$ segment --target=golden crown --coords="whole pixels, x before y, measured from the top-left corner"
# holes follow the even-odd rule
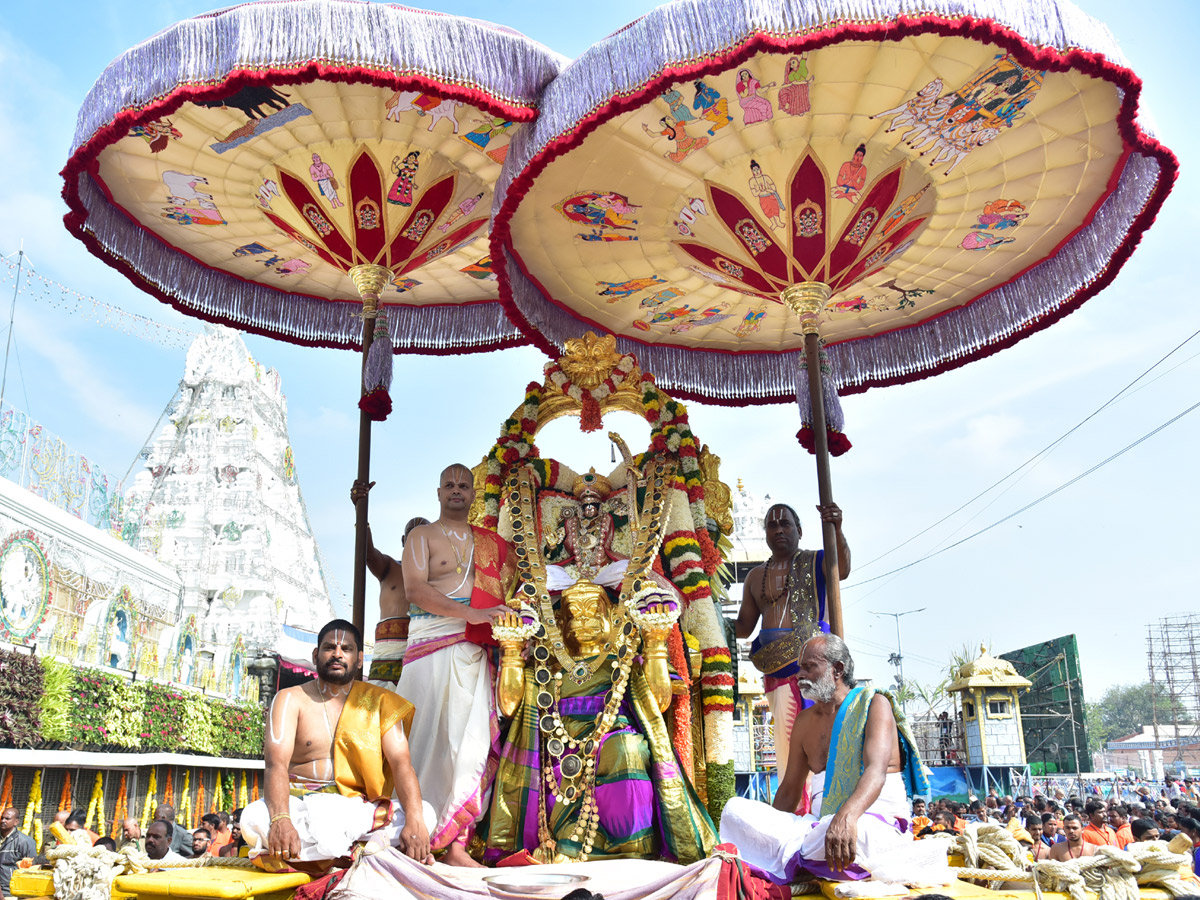
[[[593,466],[588,473],[577,476],[573,483],[572,492],[576,498],[580,498],[587,494],[592,494],[601,498],[608,495],[612,489],[611,482],[604,476],[596,472]]]

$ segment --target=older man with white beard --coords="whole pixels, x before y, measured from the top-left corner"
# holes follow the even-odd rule
[[[741,798],[730,800],[722,813],[721,840],[736,844],[742,857],[781,883],[790,882],[801,869],[823,879],[856,880],[873,876],[893,881],[910,880],[932,883],[952,881],[942,842],[912,842],[909,796],[928,793],[928,784],[913,740],[898,705],[888,693],[856,684],[854,662],[844,642],[835,635],[817,635],[805,643],[800,659],[798,687],[814,705],[798,713],[792,733],[788,766],[772,806]],[[812,814],[801,816],[792,814],[811,771]]]

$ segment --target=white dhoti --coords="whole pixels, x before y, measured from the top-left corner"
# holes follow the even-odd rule
[[[412,610],[406,660],[396,691],[414,705],[415,711],[409,742],[411,757],[423,798],[431,804],[437,816],[437,826],[430,831],[433,849],[443,849],[455,842],[465,845],[488,802],[494,766],[489,767],[489,756],[499,730],[494,704],[494,676],[484,648],[464,640],[465,620],[428,615],[414,606]]]
[[[877,880],[943,884],[955,881],[946,859],[948,841],[914,841],[909,827],[910,811],[902,774],[888,774],[879,796],[857,822],[857,844],[854,864],[844,872],[834,874],[825,861],[825,836],[833,815],[821,817],[820,808],[824,793],[824,772],[812,776],[813,814],[798,816],[775,809],[764,803],[735,797],[723,809],[720,827],[720,840],[736,844],[742,858],[781,883],[791,882],[801,868],[821,878],[858,880],[869,876]]]
[[[347,856],[356,842],[373,842],[382,846],[396,846],[406,821],[403,809],[392,800],[383,805],[360,798],[321,792],[289,797],[289,816],[300,838],[301,851],[297,859],[303,861],[329,860]],[[265,800],[260,799],[248,805],[243,811],[239,820],[243,837],[250,849],[249,854],[251,858],[266,854],[270,817]],[[431,835],[437,822],[433,808],[426,801],[423,805],[426,825]]]

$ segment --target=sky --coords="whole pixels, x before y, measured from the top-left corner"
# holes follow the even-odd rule
[[[1181,176],[1157,221],[1112,286],[1057,324],[992,357],[914,384],[879,389],[842,399],[853,450],[833,462],[834,497],[843,509],[855,569],[843,587],[847,638],[862,674],[889,682],[897,631],[890,613],[923,610],[901,617],[905,676],[925,683],[939,681],[952,653],[987,644],[995,654],[1072,632],[1079,636],[1085,696],[1094,701],[1110,686],[1146,681],[1146,627],[1157,619],[1200,610],[1196,584],[1199,410],[1044,501],[958,546],[930,555],[1008,516],[1109,458],[1200,401],[1200,338],[1193,340],[1031,466],[950,518],[945,518],[1078,424],[1200,328],[1191,252],[1182,241],[1199,234],[1196,159],[1200,138],[1189,93],[1200,7],[1189,3],[1085,0],[1082,9],[1109,25],[1145,86],[1143,100],[1159,138],[1181,158]],[[200,326],[141,292],[91,255],[63,228],[60,170],[68,155],[77,109],[106,64],[137,42],[211,5],[178,1],[49,2],[9,5],[0,27],[0,256],[24,248],[39,274],[132,313],[196,331]],[[15,311],[5,397],[118,478],[130,467],[182,376],[185,352],[149,343],[21,296]],[[482,355],[396,358],[393,416],[374,430],[371,521],[377,544],[398,554],[400,529],[412,515],[436,515],[436,476],[448,462],[478,463],[546,358],[530,347]],[[351,352],[305,348],[247,335],[250,353],[282,376],[299,479],[337,599],[352,586],[353,510],[347,496],[356,462],[358,359]],[[795,505],[810,526],[804,544],[815,546],[816,467],[793,440],[799,419],[793,404],[732,410],[690,403],[692,429],[722,457],[723,480]],[[481,3],[440,0],[435,9],[504,23],[570,57],[653,7],[626,0],[564,8],[560,2]],[[610,466],[608,442],[559,419],[538,438],[543,452],[579,469]],[[645,445],[648,427],[627,414],[609,421],[635,448]],[[0,311],[10,301],[11,282],[0,285]]]

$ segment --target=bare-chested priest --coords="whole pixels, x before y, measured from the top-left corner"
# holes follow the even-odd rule
[[[909,796],[928,793],[928,782],[902,712],[888,693],[855,683],[854,662],[844,642],[835,635],[818,635],[805,643],[799,664],[799,689],[814,704],[798,713],[793,731],[788,770],[781,781],[772,808],[752,800],[733,798],[723,810],[720,839],[736,844],[743,858],[782,881],[792,879],[800,869],[820,878],[858,879],[885,868],[891,877],[902,868],[905,875],[891,880],[935,880],[946,868],[945,847],[921,848],[930,841],[914,843],[911,833]],[[800,816],[793,814],[810,771],[812,778],[812,814]]]
[[[492,644],[491,619],[504,612],[505,583],[509,580],[508,547],[494,532],[468,524],[468,515],[475,495],[473,473],[464,465],[451,465],[441,473],[437,490],[440,513],[438,521],[413,529],[404,549],[402,569],[410,610],[409,640],[398,690],[417,707],[411,737],[412,756],[423,794],[437,813],[437,826],[430,835],[434,851],[445,851],[444,862],[457,865],[475,865],[465,849],[488,802],[494,765],[489,766],[496,677],[483,644]]]
[[[421,862],[432,862],[429,834],[434,819],[432,807],[423,802],[405,733],[412,723],[413,705],[397,694],[354,679],[361,662],[361,636],[354,625],[339,618],[321,628],[313,658],[316,680],[278,692],[269,711],[265,744],[265,798],[248,805],[239,821],[252,856],[266,855],[289,860],[328,860],[346,856],[355,842],[360,840],[400,847],[405,854]]]
[[[780,503],[769,508],[764,519],[765,540],[772,555],[768,561],[752,570],[746,578],[741,608],[735,626],[737,637],[744,640],[751,637],[761,618],[762,627],[751,647],[751,662],[763,673],[765,693],[772,715],[778,777],[783,780],[787,768],[792,725],[800,709],[810,704],[802,701],[797,684],[798,661],[803,644],[817,633],[830,631],[825,604],[826,580],[823,550],[810,551],[799,548],[802,531],[797,513],[790,506]],[[835,504],[817,507],[822,521],[833,523],[837,541],[839,578],[843,580],[850,574],[850,550],[842,530],[842,510]],[[806,797],[802,794],[800,806],[792,811],[807,812]]]
[[[366,681],[377,686],[395,690],[401,674],[407,645],[410,621],[409,606],[400,562],[375,547],[369,523],[367,533],[366,563],[368,569],[380,582],[380,616],[375,631],[374,651]],[[354,505],[366,498],[376,483],[357,480],[352,485],[350,496]],[[430,524],[424,517],[414,517],[406,524],[401,539],[402,550],[411,531],[418,526]]]

